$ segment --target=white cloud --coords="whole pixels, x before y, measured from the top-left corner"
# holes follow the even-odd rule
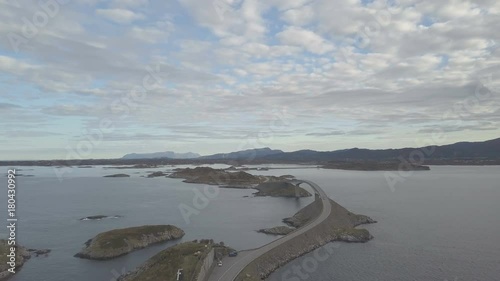
[[[173,25],[170,23],[164,23],[159,27],[145,27],[133,26],[130,32],[131,37],[148,43],[156,43],[161,42],[166,40],[173,29]]]
[[[120,24],[130,23],[134,21],[139,20],[144,18],[144,15],[125,9],[120,9],[116,8],[118,9],[98,9],[96,10],[96,14],[101,16],[107,19]]]
[[[313,8],[310,6],[304,6],[302,7],[288,10],[283,13],[281,18],[289,24],[291,25],[298,26],[302,26],[312,22],[315,16]]]
[[[312,31],[301,28],[295,27],[288,27],[283,31],[276,35],[277,37],[283,44],[296,46],[300,46],[304,48],[310,52],[316,54],[324,54],[333,50],[335,46],[317,34]]]

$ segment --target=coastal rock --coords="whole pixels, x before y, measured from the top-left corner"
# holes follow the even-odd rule
[[[364,243],[374,238],[373,237],[366,229],[349,229],[339,234],[336,240],[345,242],[354,243]]]
[[[10,254],[10,249],[12,246],[8,244],[8,240],[0,239],[0,280],[6,280],[15,275],[7,270],[12,267],[7,263],[10,261],[10,258],[6,256]],[[16,256],[15,267],[15,272],[18,272],[23,265],[31,256],[30,252],[25,248],[17,244],[15,251]]]
[[[165,173],[161,171],[156,171],[158,172],[153,172],[146,177],[150,178],[159,177],[164,177],[168,175],[166,174]]]
[[[82,221],[95,220],[96,220],[109,219],[107,218],[113,219],[123,217],[118,215],[113,216],[97,215],[93,216],[90,216],[79,219]]]
[[[266,234],[275,235],[286,235],[294,231],[296,229],[285,226],[278,226],[276,227],[264,229],[261,229],[256,232],[258,232]]]
[[[226,187],[249,188],[261,183],[270,182],[283,181],[283,179],[275,176],[263,176],[253,175],[243,171],[229,171],[225,169],[215,169],[208,167],[196,167],[196,168],[177,169],[168,177],[175,178],[183,178],[185,183],[196,183],[214,185],[220,185]]]
[[[291,217],[282,220],[283,222],[291,227],[295,228],[299,228],[301,227],[311,220],[315,218],[320,214],[322,209],[320,203],[319,205],[317,199],[316,201],[310,204],[303,208]]]
[[[363,215],[356,215],[356,220],[355,218],[354,225],[356,226],[364,224],[370,224],[377,223],[377,221],[367,216]]]
[[[30,254],[30,256],[33,256],[38,257],[43,255],[43,256],[47,257],[48,255],[51,251],[50,249],[28,249],[28,251]]]
[[[103,176],[105,177],[115,177],[113,178],[120,177],[130,177],[130,175],[126,174],[114,174],[110,175]]]
[[[262,183],[255,187],[253,187],[259,191],[253,195],[257,196],[261,196],[282,197],[309,197],[313,195],[301,187],[295,185],[288,182],[265,182],[267,183]]]
[[[146,226],[133,227],[121,229],[117,229],[101,233],[86,242],[84,248],[74,256],[76,257],[90,259],[101,260],[110,259],[127,254],[132,251],[146,247],[153,244],[181,238],[185,234],[183,230],[171,225],[148,225]]]
[[[251,185],[260,183],[265,180],[257,176],[252,175],[242,171],[232,172],[220,169],[215,169],[208,167],[197,167],[193,169],[189,168],[177,170],[169,176],[175,178],[185,178],[184,182],[191,183],[198,183],[216,185]]]

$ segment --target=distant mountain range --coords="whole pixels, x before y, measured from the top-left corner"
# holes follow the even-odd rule
[[[302,150],[291,152],[285,152],[268,148],[263,148],[251,149],[228,153],[222,153],[205,156],[201,156],[195,153],[185,153],[163,152],[144,154],[127,154],[121,159],[156,159],[160,158],[179,159],[214,160],[234,160],[276,162],[310,162],[343,161],[372,160],[376,161],[387,160],[393,160],[402,157],[406,159],[411,156],[418,157],[421,152],[424,156],[426,160],[449,159],[500,159],[500,138],[482,142],[461,142],[453,144],[440,146],[430,146],[417,148],[383,149],[378,150],[354,148],[350,149],[331,151]]]
[[[230,160],[244,159],[249,160],[262,158],[271,156],[284,154],[284,152],[280,150],[274,150],[267,147],[265,148],[251,149],[240,151],[228,153],[222,153],[199,157],[199,159],[232,159]]]
[[[158,159],[162,158],[177,159],[191,159],[200,157],[200,155],[199,154],[190,152],[186,153],[176,153],[171,151],[167,151],[165,152],[147,153],[141,154],[133,153],[124,155],[121,159]]]
[[[355,148],[342,150],[327,151],[302,150],[291,152],[285,152],[268,148],[261,148],[202,156],[196,153],[176,153],[171,151],[152,153],[131,153],[117,159],[81,159],[59,160],[35,160],[13,161],[0,161],[0,166],[11,166],[15,165],[26,166],[64,166],[105,165],[120,165],[143,164],[153,165],[176,164],[198,164],[225,163],[230,165],[268,163],[311,163],[321,165],[338,163],[348,161],[368,162],[366,161],[390,162],[406,160],[421,161],[420,157],[424,155],[423,164],[432,165],[500,165],[500,138],[481,142],[461,142],[448,145],[419,147],[421,148],[380,149],[376,150]]]
[[[270,161],[304,161],[308,162],[313,161],[355,160],[373,160],[377,161],[384,160],[392,160],[402,157],[406,159],[410,156],[419,158],[418,154],[422,153],[426,160],[451,159],[500,159],[500,138],[482,142],[461,142],[453,144],[440,146],[429,146],[417,148],[385,149],[376,150],[355,148],[343,150],[321,152],[312,150],[301,150],[293,152],[287,152],[279,154],[269,155],[262,158]]]

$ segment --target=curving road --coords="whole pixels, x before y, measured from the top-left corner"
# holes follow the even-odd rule
[[[259,248],[251,250],[239,252],[238,257],[229,257],[223,260],[223,267],[216,267],[207,281],[233,281],[246,266],[259,257],[276,247],[308,231],[321,223],[328,218],[331,212],[331,204],[329,199],[325,192],[316,184],[307,180],[292,180],[291,183],[298,184],[305,183],[311,186],[319,195],[322,202],[322,212],[318,217],[302,227],[289,234],[274,241]]]

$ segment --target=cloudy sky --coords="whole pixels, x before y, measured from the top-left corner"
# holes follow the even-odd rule
[[[288,151],[301,149],[334,150],[354,147],[385,148],[484,140],[500,137],[500,52],[498,45],[500,34],[500,2],[496,0],[463,1],[459,0],[428,1],[406,0],[166,0],[50,0],[46,1],[2,0],[0,4],[0,159],[49,159],[119,157],[128,152],[190,151],[206,154],[267,146]]]

